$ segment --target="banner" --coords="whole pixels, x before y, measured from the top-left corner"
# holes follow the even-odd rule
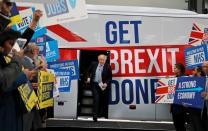
[[[21,22],[17,24],[12,26],[13,29],[18,31],[22,33],[27,29],[32,21],[33,16],[33,12],[36,10],[34,8],[30,8],[25,10],[19,11],[19,12],[22,19],[22,22]],[[39,24],[36,28],[35,32],[32,38],[33,39],[34,39],[47,33],[47,29],[44,27],[40,27]]]
[[[38,94],[39,102],[39,109],[41,109],[53,106],[53,91],[55,78],[54,74],[48,73],[49,72],[40,71],[38,74],[38,85],[39,83],[37,94]]]
[[[186,66],[188,69],[192,69],[198,66],[200,66],[204,63],[203,62],[208,60],[208,51],[207,53],[208,48],[206,44],[205,44],[198,46],[185,49],[185,58]]]
[[[60,25],[55,25],[48,28],[50,35],[55,37],[59,44],[59,48],[62,48],[63,54],[62,58],[66,58],[74,55],[75,49],[82,50],[109,50],[111,55],[110,59],[113,75],[112,87],[110,92],[109,117],[115,119],[156,120],[170,120],[169,104],[159,104],[155,105],[155,83],[157,83],[158,76],[161,77],[174,75],[174,67],[176,63],[180,63],[184,64],[184,48],[188,48],[184,44],[192,45],[197,40],[201,44],[201,37],[199,41],[195,37],[199,36],[193,28],[193,24],[196,25],[204,24],[207,29],[207,20],[203,17],[192,16],[193,18],[187,17],[189,16],[180,15],[180,17],[175,17],[175,15],[169,14],[165,16],[160,14],[156,15],[158,17],[150,16],[153,12],[147,10],[147,15],[139,15],[140,11],[138,11],[138,16],[131,12],[132,9],[129,9],[129,15],[124,15],[127,13],[124,8],[117,10],[119,14],[99,14],[99,12],[89,13],[89,17],[87,20],[68,23]],[[142,107],[132,111],[129,107],[129,105],[136,105],[136,107]],[[204,28],[199,28],[198,28],[202,33],[198,32],[200,35],[204,32]],[[88,6],[88,10],[93,10],[95,7]],[[80,62],[87,60],[80,57]],[[189,44],[189,38],[193,38],[192,40]],[[191,31],[193,35],[190,36]],[[73,97],[72,100],[77,99]]]
[[[173,103],[174,99],[175,90],[176,86],[177,78],[162,78],[160,79],[159,79],[157,83],[155,103]]]
[[[68,23],[68,22],[77,20],[86,19],[87,17],[87,12],[86,7],[85,0],[58,0],[54,3],[46,3],[42,4],[34,3],[19,3],[18,5],[33,7],[35,7],[35,9],[39,9],[39,10],[43,11],[43,15],[39,23],[43,26],[47,26],[59,24],[64,23]]]
[[[31,41],[31,42],[40,43],[44,43],[48,41],[52,41],[56,40],[52,38],[45,34],[42,36],[40,36],[32,40]]]
[[[53,3],[57,1],[55,0],[9,0],[12,2],[25,2],[38,3]]]
[[[178,77],[176,86],[176,90],[174,99],[174,103],[176,104],[185,105],[189,107],[199,108],[203,108],[204,103],[204,99],[201,95],[201,92],[204,91],[205,87],[206,79],[205,77]]]
[[[71,75],[69,70],[65,69],[57,69],[53,71],[55,71],[55,73],[57,82],[56,84],[60,92],[70,92],[71,81],[71,77],[70,77]]]
[[[49,41],[45,43],[46,45],[46,56],[45,57],[47,62],[52,62],[60,58],[59,50],[57,41],[53,40],[55,41]]]
[[[39,49],[39,55],[41,55],[45,57],[46,55],[46,44],[44,43],[37,43],[37,45]]]
[[[52,74],[54,74],[55,78],[55,82],[53,92],[53,96],[54,98],[59,96],[60,94],[57,84],[57,80],[56,79],[58,78],[56,78],[54,70],[50,69],[47,69],[47,73],[48,72]]]
[[[11,11],[11,17],[10,15],[11,24],[10,22],[11,25],[21,23],[22,21],[22,19],[17,8],[16,3],[13,3],[13,5]]]
[[[38,102],[38,98],[35,93],[31,85],[32,84],[28,82],[28,83],[25,84],[19,87],[18,90],[24,103],[26,108],[29,113],[37,103]]]
[[[69,71],[71,76],[71,80],[78,79],[79,79],[79,73],[78,60],[68,60],[66,61],[51,62],[48,63],[48,64],[49,69],[55,69],[53,70],[60,69],[65,69]]]
[[[36,39],[31,40],[31,42],[35,42],[39,48],[40,50],[40,54],[44,56],[47,62],[51,62],[55,61],[60,58],[59,48],[58,45],[57,41],[46,35],[41,36],[34,38]]]

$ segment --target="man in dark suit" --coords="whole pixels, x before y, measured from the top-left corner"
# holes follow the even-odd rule
[[[107,57],[104,55],[102,54],[98,56],[98,63],[93,63],[90,67],[87,74],[87,83],[90,83],[92,88],[93,94],[93,105],[94,103],[93,110],[93,119],[96,123],[99,111],[102,114],[107,118],[108,105],[108,95],[109,89],[111,86],[112,75],[112,71],[110,65],[106,63],[106,61]]]

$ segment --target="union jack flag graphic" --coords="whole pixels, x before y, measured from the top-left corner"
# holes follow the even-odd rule
[[[189,40],[188,44],[191,45],[196,45],[205,44],[208,39],[208,33],[207,28],[202,29],[204,28],[203,27],[198,25],[195,23],[193,23],[192,29]]]
[[[155,103],[173,103],[174,96],[175,90],[176,80],[178,79],[174,78],[160,78],[162,79],[158,80],[157,84],[156,91]]]

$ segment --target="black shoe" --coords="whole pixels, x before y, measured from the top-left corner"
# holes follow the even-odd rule
[[[93,121],[96,122],[97,122],[97,117],[95,116],[93,116]]]

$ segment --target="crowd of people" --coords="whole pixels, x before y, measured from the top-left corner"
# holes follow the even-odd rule
[[[205,101],[204,100],[204,105],[203,109],[202,109],[187,107],[187,105],[182,105],[172,104],[171,106],[171,110],[173,122],[175,127],[176,131],[186,131],[186,123],[190,124],[193,131],[208,131],[208,119],[207,102],[206,98],[208,94],[207,93],[207,89],[201,93],[201,97],[203,97]],[[208,62],[204,62],[203,66],[201,68],[200,66],[196,67],[193,71],[193,74],[190,76],[197,77],[207,77],[208,75]],[[187,76],[185,67],[183,64],[179,63],[177,65],[176,63],[174,70],[176,78],[177,77]]]
[[[38,10],[33,13],[33,18],[29,26],[22,34],[19,32],[12,29],[8,26],[2,26],[0,32],[0,130],[5,131],[25,131],[36,130],[42,127],[42,123],[45,117],[45,110],[38,110],[34,107],[31,112],[27,111],[25,106],[18,91],[18,87],[30,81],[36,92],[37,90],[37,81],[38,70],[46,70],[47,64],[43,58],[39,54],[39,49],[37,45],[32,43],[29,43],[32,37],[35,32],[35,29],[42,15],[42,11]],[[2,0],[4,1],[0,1],[0,13],[2,21],[1,22],[5,22],[10,16],[13,3],[7,0]],[[21,38],[26,39],[27,41],[22,49],[18,51],[13,48],[17,39]],[[0,23],[1,25],[5,25],[5,23]]]

